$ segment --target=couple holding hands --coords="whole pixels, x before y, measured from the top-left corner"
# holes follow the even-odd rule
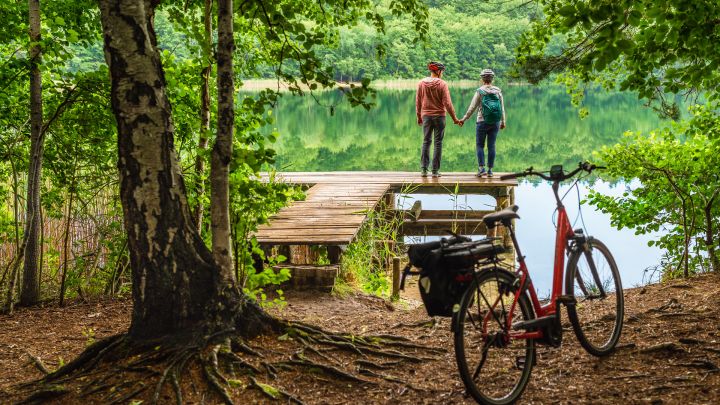
[[[505,128],[505,113],[504,102],[501,89],[492,84],[495,75],[491,69],[484,69],[481,73],[482,84],[475,93],[470,105],[462,119],[457,118],[451,99],[447,83],[441,79],[446,67],[440,62],[430,62],[428,66],[431,75],[421,80],[418,85],[416,97],[416,112],[418,125],[422,125],[424,136],[421,155],[421,173],[424,178],[428,174],[430,146],[434,140],[434,150],[431,169],[432,177],[440,177],[439,171],[442,152],[442,144],[445,128],[445,119],[446,113],[450,114],[454,123],[462,127],[467,119],[477,110],[476,131],[476,148],[478,163],[477,177],[486,176],[492,177],[495,157],[495,143],[499,130]],[[487,139],[488,159],[486,168],[484,150]]]

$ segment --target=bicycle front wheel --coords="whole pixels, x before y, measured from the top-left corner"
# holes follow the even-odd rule
[[[511,323],[532,319],[533,315],[531,304],[526,295],[522,293],[512,316],[510,312],[517,286],[513,283],[515,278],[511,273],[495,270],[488,270],[475,275],[475,279],[462,297],[459,306],[459,311],[455,313],[453,319],[455,353],[460,375],[469,394],[479,403],[495,405],[512,403],[518,399],[527,385],[535,359],[535,346],[533,339],[514,339],[507,327],[507,319],[512,317]]]
[[[614,259],[605,244],[595,239],[590,239],[585,247],[581,247],[572,254],[568,262],[565,282],[566,294],[575,298],[575,304],[567,306],[568,316],[581,346],[594,356],[604,356],[613,351],[620,337],[623,325],[624,307],[623,291],[618,269]]]

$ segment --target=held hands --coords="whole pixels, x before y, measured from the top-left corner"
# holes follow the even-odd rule
[[[461,127],[464,125],[464,121],[463,120],[459,120],[455,118],[453,120],[455,124]]]

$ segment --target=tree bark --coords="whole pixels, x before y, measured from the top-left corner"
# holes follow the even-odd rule
[[[217,134],[211,157],[211,211],[212,233],[212,250],[215,260],[222,269],[224,274],[228,277],[234,278],[232,269],[231,236],[229,214],[229,165],[231,161],[234,123],[234,84],[232,55],[234,48],[233,25],[233,0],[218,0],[218,41],[217,64],[218,108],[218,123]]]
[[[118,128],[120,191],[131,263],[134,303],[129,335],[134,340],[153,339],[170,335],[174,337],[201,337],[230,328],[244,335],[257,334],[269,324],[269,316],[240,293],[232,279],[227,278],[198,234],[187,203],[184,183],[174,147],[174,130],[164,75],[157,49],[153,23],[155,2],[144,0],[100,0],[100,8],[104,37],[105,55],[111,78],[111,102]]]
[[[207,63],[201,71],[201,78],[202,80],[201,91],[200,132],[197,156],[195,166],[197,178],[197,203],[194,213],[194,219],[199,233],[202,234],[202,225],[204,213],[204,205],[202,201],[205,194],[205,183],[204,179],[205,171],[205,159],[202,152],[206,150],[208,145],[208,136],[210,128],[210,79],[212,64],[212,8],[213,0],[205,0],[204,7],[204,24],[205,42]]]
[[[41,74],[39,66],[41,61],[41,50],[39,42],[41,38],[40,4],[38,0],[28,0],[29,12],[29,35],[32,45],[29,53],[30,77],[30,111],[31,133],[31,147],[28,172],[27,201],[25,232],[27,239],[24,256],[22,289],[20,299],[20,305],[33,305],[39,301],[39,278],[38,263],[39,249],[38,238],[40,231],[40,216],[38,215],[40,203],[40,189],[44,138],[43,127],[42,94],[42,87]]]

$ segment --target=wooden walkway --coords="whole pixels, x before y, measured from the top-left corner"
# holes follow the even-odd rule
[[[293,184],[311,187],[306,192],[306,200],[294,202],[269,219],[269,223],[260,226],[255,235],[259,243],[266,246],[281,245],[313,245],[336,246],[347,245],[354,240],[369,211],[375,209],[386,194],[410,189],[414,193],[478,193],[491,195],[498,198],[498,205],[503,206],[512,199],[511,188],[518,184],[515,180],[500,181],[498,177],[490,178],[477,178],[474,173],[447,173],[438,178],[420,176],[419,172],[285,172],[276,174],[276,179]]]
[[[352,242],[370,210],[375,209],[379,202],[388,191],[389,187],[388,183],[370,184],[342,183],[319,183],[310,188],[306,193],[306,200],[293,202],[290,206],[284,208],[270,219],[270,223],[260,226],[255,236],[260,244],[270,245],[346,245]]]

